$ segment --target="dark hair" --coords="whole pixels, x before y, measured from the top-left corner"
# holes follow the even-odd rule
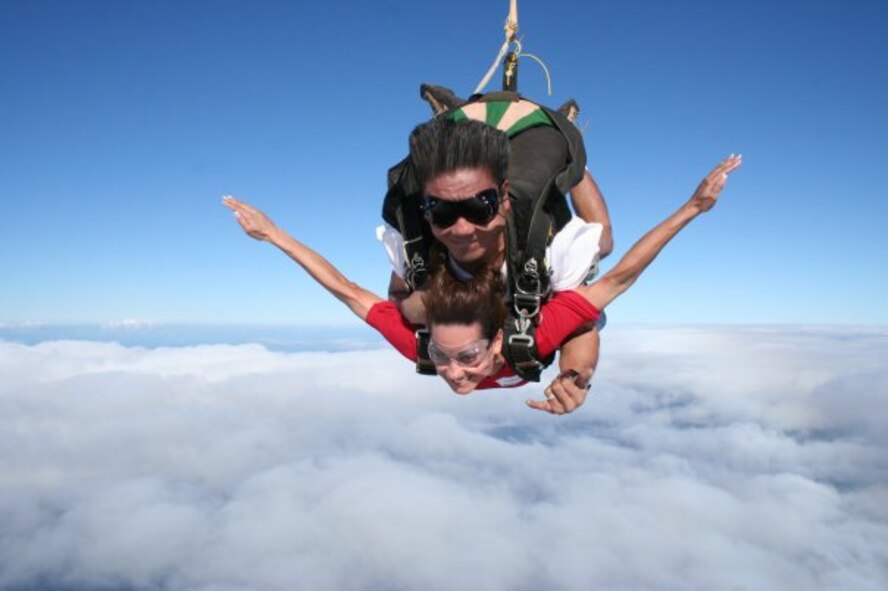
[[[476,322],[481,324],[483,338],[493,339],[497,332],[503,327],[507,314],[505,301],[506,287],[500,270],[487,267],[466,283],[453,277],[445,265],[440,265],[432,276],[428,288],[423,294],[423,300],[426,310],[426,320],[429,326],[436,324],[449,324],[470,325]]]
[[[455,121],[449,117],[439,117],[416,127],[411,133],[409,141],[411,159],[415,168],[416,178],[420,187],[424,187],[428,181],[443,173],[465,168],[483,168],[489,171],[499,187],[507,177],[509,160],[509,141],[505,133],[481,121],[466,119]]]

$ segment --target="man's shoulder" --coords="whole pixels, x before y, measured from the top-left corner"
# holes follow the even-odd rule
[[[384,223],[376,227],[376,236],[378,241],[383,245],[390,263],[395,274],[403,280],[404,279],[405,269],[403,238],[399,231],[388,223]]]
[[[561,255],[566,255],[578,245],[584,245],[588,246],[594,243],[596,251],[599,240],[603,231],[603,225],[596,222],[586,222],[581,218],[574,216],[565,226],[555,234],[550,247],[554,253]]]
[[[584,282],[590,270],[596,265],[598,258],[600,238],[604,227],[598,223],[588,223],[578,217],[574,217],[555,235],[548,251],[548,262],[553,290],[558,291],[573,289]]]

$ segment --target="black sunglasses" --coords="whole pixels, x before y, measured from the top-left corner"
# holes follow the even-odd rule
[[[425,195],[424,210],[426,217],[430,223],[440,228],[446,228],[452,226],[461,217],[476,225],[486,225],[495,217],[499,209],[500,193],[498,188],[488,188],[472,196],[454,201],[441,199],[432,195]]]

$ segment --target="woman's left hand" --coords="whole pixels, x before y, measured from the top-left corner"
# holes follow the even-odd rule
[[[546,401],[527,400],[527,405],[531,408],[555,414],[566,414],[572,412],[584,403],[589,390],[589,383],[592,377],[585,378],[575,370],[567,370],[560,373],[545,390]]]

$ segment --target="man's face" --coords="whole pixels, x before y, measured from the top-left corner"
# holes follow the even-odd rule
[[[470,265],[482,263],[490,265],[495,264],[505,251],[505,215],[509,208],[508,199],[501,198],[498,213],[488,223],[481,225],[460,217],[449,227],[439,227],[430,222],[432,232],[435,238],[445,245],[451,255],[457,262]],[[486,190],[497,188],[497,184],[488,170],[483,168],[471,168],[442,173],[425,184],[425,194],[444,201],[462,201]],[[508,187],[506,182],[502,186],[501,197],[507,196]]]

